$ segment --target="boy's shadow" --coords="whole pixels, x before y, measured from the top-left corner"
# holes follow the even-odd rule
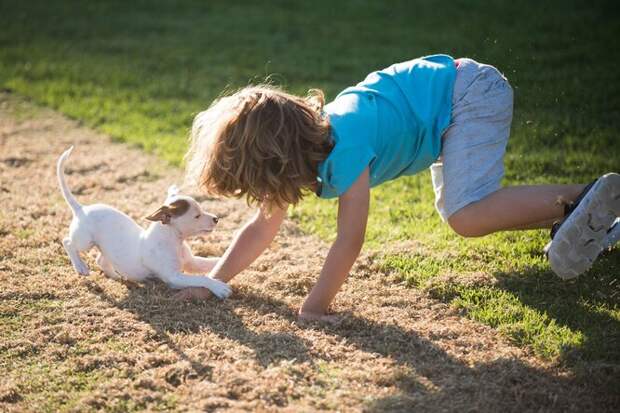
[[[394,323],[380,323],[352,314],[346,314],[339,325],[308,323],[305,327],[321,331],[340,340],[344,338],[358,350],[391,358],[402,368],[399,373],[376,379],[386,386],[396,386],[400,393],[369,401],[366,406],[367,411],[410,411],[414,408],[428,410],[457,410],[475,407],[479,410],[500,410],[510,406],[509,410],[575,409],[603,411],[618,403],[618,397],[597,387],[595,383],[575,383],[574,379],[553,374],[548,370],[527,365],[517,358],[499,358],[489,362],[473,366],[466,365],[426,338]],[[130,289],[124,299],[116,300],[95,284],[89,281],[89,290],[110,304],[136,314],[140,320],[149,324],[156,331],[157,337],[182,359],[188,362],[199,375],[209,376],[212,368],[191,357],[169,337],[172,333],[197,332],[205,328],[221,337],[235,341],[253,350],[257,361],[263,366],[282,360],[298,363],[329,360],[329,355],[314,351],[310,354],[311,344],[292,332],[254,332],[235,312],[254,312],[261,316],[273,316],[289,323],[296,321],[296,314],[289,304],[260,294],[247,288],[240,288],[231,299],[221,301],[213,299],[198,303],[180,303],[173,300],[171,291],[161,283],[150,283],[142,287]]]

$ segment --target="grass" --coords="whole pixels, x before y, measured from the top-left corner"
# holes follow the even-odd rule
[[[508,342],[495,329],[465,318],[437,298],[456,304],[456,293],[447,288],[484,287],[499,284],[490,272],[468,270],[489,259],[478,252],[465,259],[443,248],[436,253],[420,242],[395,243],[393,250],[362,255],[333,308],[341,314],[339,324],[299,323],[295,313],[317,277],[327,243],[288,224],[258,261],[234,280],[235,294],[226,301],[178,302],[167,287],[155,282],[133,288],[105,278],[94,266],[94,253],[85,258],[93,271],[92,277],[76,276],[60,243],[71,214],[59,195],[53,171],[58,154],[77,139],[92,152],[88,157],[76,157],[71,164],[77,172],[68,177],[73,188],[85,188],[78,198],[86,203],[96,201],[113,204],[137,219],[158,206],[170,182],[179,179],[182,172],[141,151],[110,143],[99,134],[41,106],[36,116],[21,119],[10,108],[28,109],[19,95],[0,93],[0,129],[6,144],[1,147],[0,160],[24,156],[29,162],[4,162],[0,191],[8,194],[1,215],[0,249],[0,411],[219,411],[307,411],[347,409],[354,411],[430,411],[467,410],[474,406],[485,411],[613,411],[618,404],[618,364],[586,363],[583,370],[558,365]],[[227,216],[215,233],[206,240],[191,241],[194,251],[202,255],[221,255],[235,232],[251,213],[242,201],[206,198],[203,202],[204,209]],[[502,316],[492,308],[495,293],[488,297],[468,297],[463,303],[480,305],[480,315]],[[133,179],[156,167],[161,173],[146,179]],[[517,299],[532,302],[538,295],[528,292]],[[37,236],[20,237],[21,229],[28,228]],[[409,267],[398,268],[409,260]],[[588,284],[595,291],[602,288]]]
[[[179,1],[85,2],[78,1],[22,2],[3,0],[0,9],[0,85],[47,105],[121,140],[155,153],[178,165],[186,148],[186,136],[192,117],[222,92],[268,76],[297,94],[318,86],[331,97],[372,70],[412,57],[438,52],[470,57],[496,65],[508,76],[516,92],[515,118],[506,161],[506,184],[585,182],[620,165],[620,152],[616,148],[620,129],[620,85],[617,81],[620,53],[609,44],[620,35],[612,1],[590,2],[581,1],[517,2],[493,1],[418,2],[324,1],[293,3],[282,1],[264,3]],[[530,347],[543,357],[574,363],[581,361],[620,362],[620,254],[615,250],[577,281],[563,282],[552,276],[540,251],[548,236],[543,231],[498,234],[478,240],[460,240],[441,223],[433,209],[433,196],[428,173],[396,180],[373,190],[366,249],[382,252],[383,265],[414,286],[463,310],[466,315],[499,329],[521,345]],[[304,230],[329,240],[334,236],[336,204],[309,198],[291,213]],[[390,253],[391,247],[411,238],[418,242],[411,251]],[[484,272],[484,282],[471,281]],[[31,234],[25,229],[19,236],[27,239]]]

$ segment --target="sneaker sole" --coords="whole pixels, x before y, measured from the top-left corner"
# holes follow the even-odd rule
[[[574,278],[590,269],[594,261],[607,246],[607,231],[620,213],[620,174],[610,173],[601,177],[585,196],[578,207],[561,226],[550,245],[547,252],[551,268],[555,274],[566,280]]]
[[[611,229],[607,233],[606,238],[603,244],[603,250],[608,249],[612,249],[620,240],[620,217],[613,222]],[[553,241],[549,241],[546,245],[543,250],[544,254],[548,257],[548,252],[551,245]]]
[[[605,249],[609,249],[614,247],[614,245],[620,241],[620,218],[617,218],[614,225],[610,231],[608,232],[606,242],[605,240],[604,247]]]

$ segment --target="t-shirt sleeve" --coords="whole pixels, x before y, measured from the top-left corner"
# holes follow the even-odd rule
[[[338,148],[331,153],[326,160],[319,165],[320,198],[333,198],[342,195],[348,190],[375,158],[375,154],[371,147],[365,146],[350,146],[352,147]]]

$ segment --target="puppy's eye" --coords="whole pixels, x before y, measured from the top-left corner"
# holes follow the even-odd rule
[[[199,215],[201,214],[197,215],[196,214],[195,219],[199,219],[201,215]]]

